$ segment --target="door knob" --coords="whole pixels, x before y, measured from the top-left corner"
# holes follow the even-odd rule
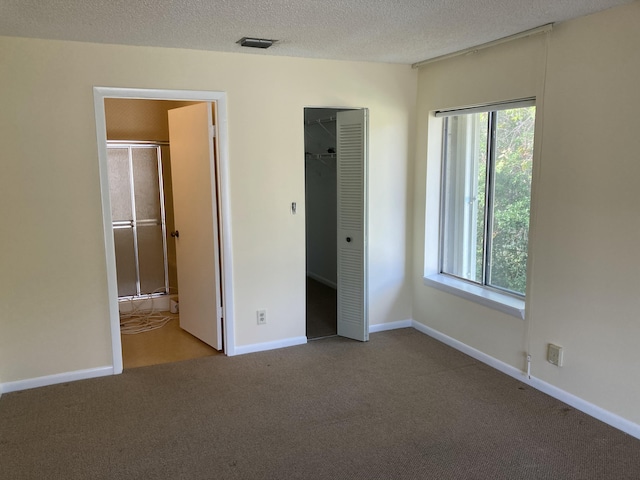
[[[171,237],[178,238],[179,238],[179,231],[177,230],[175,231],[173,231],[170,233]]]
[[[346,241],[349,242],[351,242],[351,237],[346,237]]]

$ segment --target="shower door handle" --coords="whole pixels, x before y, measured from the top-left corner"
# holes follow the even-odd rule
[[[173,231],[170,233],[171,237],[178,238],[179,238],[179,231],[177,230],[175,231]]]

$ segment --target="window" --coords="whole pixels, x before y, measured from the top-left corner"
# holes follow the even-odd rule
[[[523,298],[526,287],[526,275],[535,115],[533,99],[471,109],[437,112],[436,116],[444,116],[443,162],[441,196],[440,254],[440,273]]]

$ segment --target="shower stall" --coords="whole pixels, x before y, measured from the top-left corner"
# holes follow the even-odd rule
[[[115,249],[118,289],[119,299],[135,299],[168,294],[170,289],[167,255],[166,217],[163,182],[163,153],[168,157],[168,144],[161,142],[122,142],[108,141],[107,148],[112,221]]]

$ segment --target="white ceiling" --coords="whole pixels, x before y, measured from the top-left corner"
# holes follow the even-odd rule
[[[633,0],[268,0],[0,0],[0,35],[134,45],[155,46],[304,57],[399,63],[413,63],[475,46],[549,23],[562,21],[627,3]],[[278,39],[278,43],[268,50],[246,49],[234,43],[244,36]]]

